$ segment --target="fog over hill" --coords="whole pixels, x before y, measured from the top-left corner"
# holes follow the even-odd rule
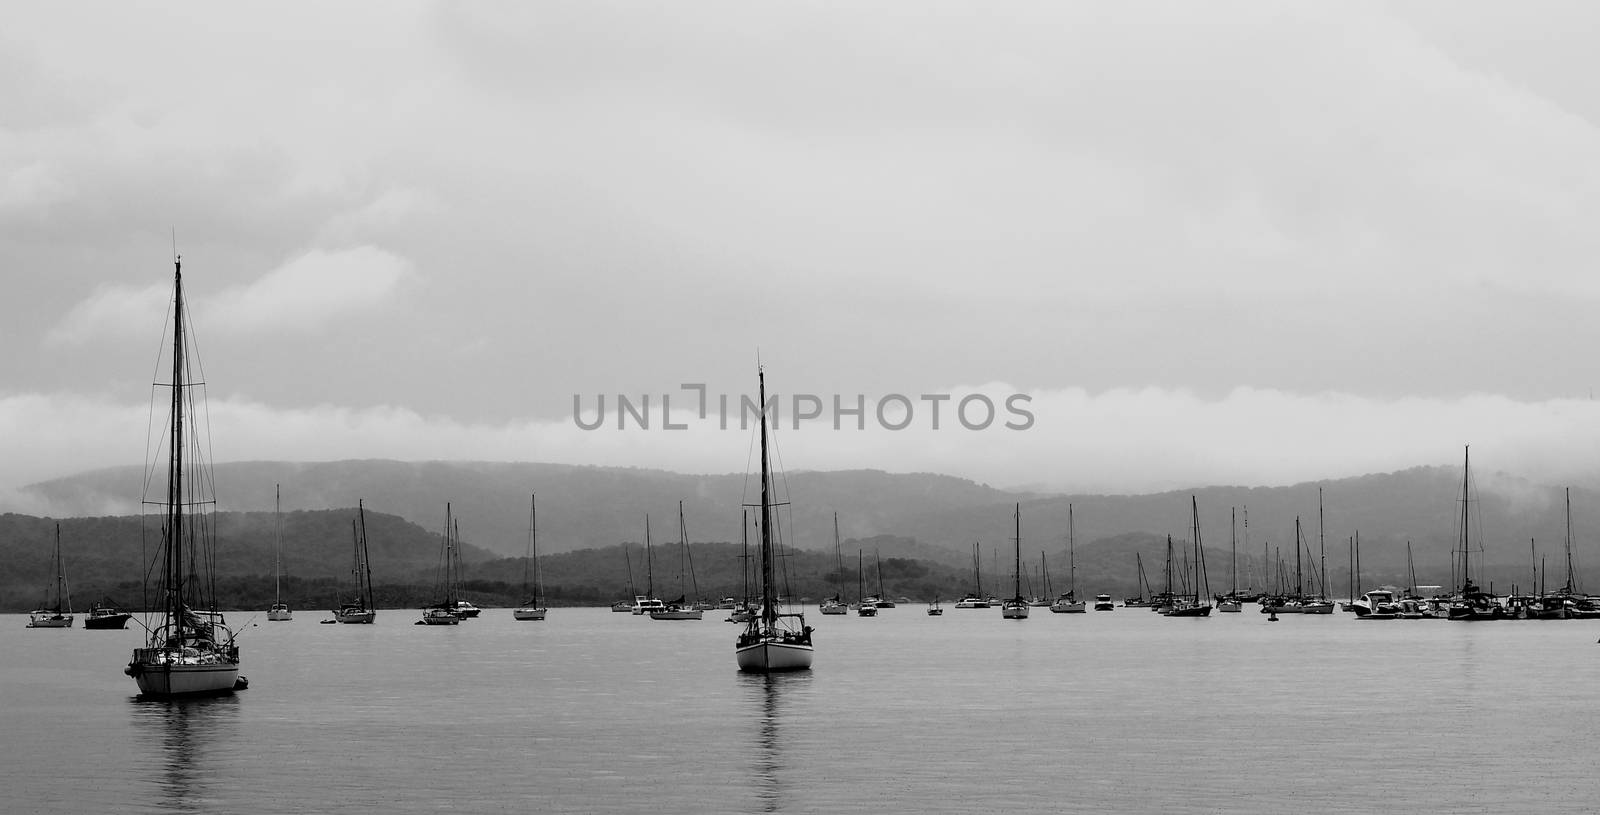
[[[1205,545],[1227,551],[1235,538],[1242,564],[1282,559],[1292,568],[1297,517],[1309,552],[1325,551],[1331,574],[1348,572],[1351,538],[1360,533],[1363,573],[1403,578],[1409,540],[1420,583],[1451,583],[1451,553],[1460,534],[1460,468],[1415,468],[1398,472],[1278,487],[1215,486],[1146,495],[1058,495],[1013,492],[944,475],[866,470],[790,473],[779,482],[789,499],[788,541],[802,549],[829,550],[835,512],[844,540],[886,535],[915,540],[926,552],[947,552],[946,563],[970,563],[973,543],[981,543],[987,572],[1011,543],[1013,504],[1021,503],[1024,559],[1065,560],[1069,505],[1080,556],[1092,558],[1094,542],[1128,533],[1190,539],[1190,495],[1198,501]],[[271,510],[275,485],[281,485],[284,510],[347,509],[363,498],[369,510],[397,515],[429,530],[442,530],[446,501],[460,520],[464,539],[501,555],[518,555],[526,544],[529,495],[537,492],[541,552],[554,553],[642,541],[647,513],[655,543],[676,542],[679,500],[693,541],[738,542],[741,504],[758,501],[756,480],[741,474],[689,475],[656,470],[531,463],[348,461],[312,463],[252,462],[218,464],[214,469],[221,510]],[[1534,484],[1514,476],[1475,470],[1474,540],[1485,541],[1481,558],[1502,581],[1530,582],[1536,560],[1548,567],[1553,587],[1565,580],[1565,524],[1563,488]],[[96,471],[30,486],[28,495],[55,517],[136,513],[141,469],[130,467]],[[1575,562],[1600,566],[1600,494],[1588,487],[1571,490]]]

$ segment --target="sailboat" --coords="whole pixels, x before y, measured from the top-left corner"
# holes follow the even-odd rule
[[[864,581],[863,551],[858,548],[858,595],[860,599],[856,609],[859,617],[876,617],[878,609],[878,597],[865,594]]]
[[[1175,597],[1166,615],[1170,617],[1208,617],[1212,609],[1206,577],[1198,516],[1197,499],[1191,495],[1192,509],[1192,534],[1194,547],[1192,593]]]
[[[840,615],[847,614],[849,607],[843,596],[843,578],[842,555],[837,513],[834,512],[834,530],[836,557],[835,584],[835,592],[833,596],[823,600],[820,606],[820,613],[827,615]]]
[[[455,554],[457,542],[458,524],[452,520],[450,503],[447,503],[447,515],[444,534],[442,538],[441,564],[438,581],[441,597],[439,602],[424,609],[422,619],[415,624],[436,625],[458,625],[462,618],[458,610],[458,598],[456,588],[457,574],[457,559]]]
[[[1069,551],[1069,590],[1057,598],[1050,606],[1051,613],[1083,613],[1086,609],[1085,601],[1075,599],[1075,552],[1073,507],[1069,503],[1069,533],[1068,537]]]
[[[1239,613],[1242,609],[1242,604],[1238,596],[1236,559],[1237,539],[1237,510],[1230,510],[1230,592],[1225,597],[1219,598],[1216,607],[1219,612]]]
[[[665,609],[665,604],[655,596],[653,588],[653,555],[651,551],[649,516],[645,515],[645,535],[644,546],[646,557],[647,579],[647,589],[645,595],[635,595],[631,611],[635,615],[642,615]]]
[[[876,605],[879,609],[896,608],[896,602],[885,593],[883,585],[883,575],[881,565],[881,554],[875,547],[875,570],[878,586],[878,591],[874,599]]]
[[[524,592],[529,598],[523,605],[513,610],[514,619],[521,621],[542,621],[546,618],[547,608],[540,603],[542,584],[537,565],[535,523],[535,496],[530,494],[530,516],[527,552],[525,556],[523,586]]]
[[[167,427],[167,475],[160,546],[155,562],[159,564],[159,613],[148,629],[148,644],[134,650],[124,673],[135,680],[142,696],[160,698],[226,693],[248,685],[239,672],[242,658],[233,633],[212,598],[201,596],[213,583],[195,570],[197,562],[209,571],[214,561],[213,518],[215,499],[203,490],[213,483],[207,472],[185,473],[186,462],[199,466],[200,454],[210,446],[197,443],[190,449],[190,434],[198,435],[193,389],[199,386],[190,376],[185,306],[180,256],[174,259],[173,334],[169,422]]]
[[[358,498],[358,515],[353,524],[353,555],[351,572],[354,586],[354,599],[341,603],[339,608],[333,611],[335,621],[344,624],[372,624],[375,619],[375,607],[373,601],[367,538],[364,521],[364,502]]]
[[[1137,607],[1148,607],[1152,604],[1148,598],[1152,595],[1145,572],[1142,565],[1142,557],[1136,551],[1136,584],[1140,593],[1134,597],[1125,597],[1123,605],[1130,608]]]
[[[959,609],[970,608],[989,608],[990,604],[983,593],[981,577],[981,549],[979,541],[973,543],[973,555],[975,590],[957,602],[955,607]]]
[[[1459,554],[1461,566],[1462,587],[1447,609],[1447,618],[1451,620],[1472,621],[1505,618],[1504,609],[1492,594],[1481,590],[1472,580],[1470,531],[1472,524],[1471,506],[1473,502],[1470,469],[1470,446],[1464,455],[1464,472],[1462,485],[1459,539]]]
[[[53,604],[34,610],[26,627],[31,628],[71,628],[75,618],[71,611],[70,596],[66,587],[66,580],[61,553],[60,538],[60,526],[58,522],[55,531],[55,540],[53,560],[55,593]]]
[[[1317,591],[1304,598],[1300,608],[1301,614],[1331,614],[1336,606],[1327,596],[1325,534],[1322,495],[1322,490],[1319,486],[1318,492],[1319,520],[1319,558],[1320,568],[1312,571],[1312,576],[1318,585]],[[1305,549],[1309,557],[1309,546]]]
[[[680,564],[679,568],[680,588],[679,598],[660,609],[650,611],[650,617],[654,620],[703,620],[703,611],[699,603],[687,600],[686,580],[693,585],[698,600],[698,588],[693,576],[692,558],[689,553],[686,526],[684,519],[682,501],[678,504],[680,528]]]
[[[631,557],[628,553],[627,544],[623,543],[621,548],[624,554],[628,577],[628,589],[626,597],[636,597],[636,591],[631,568]],[[631,613],[634,607],[634,600],[624,599],[614,602],[611,606],[612,612]]]
[[[761,602],[758,615],[749,622],[736,641],[736,659],[739,670],[749,672],[769,672],[810,669],[815,655],[812,639],[813,628],[805,624],[803,612],[781,613],[778,608],[779,597],[775,583],[776,552],[773,536],[773,484],[768,455],[768,424],[763,372],[758,367],[758,403],[761,407],[760,417],[761,473],[760,523]]]
[[[751,606],[750,578],[748,543],[749,522],[747,509],[741,509],[741,552],[740,556],[743,585],[743,590],[740,598],[730,605],[732,613],[725,621],[741,624],[750,622],[756,616]]]
[[[268,621],[292,621],[292,613],[288,605],[283,603],[281,593],[282,527],[281,518],[281,488],[275,485],[275,601],[269,609],[267,617]]]
[[[1029,606],[1021,591],[1020,534],[1020,503],[1017,503],[1014,510],[1015,538],[1014,536],[1015,552],[1014,589],[1012,598],[1001,602],[1002,619],[1026,619],[1029,615]]]

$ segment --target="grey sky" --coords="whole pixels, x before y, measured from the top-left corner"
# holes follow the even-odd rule
[[[1382,3],[381,3],[365,4],[30,4],[14,9],[0,39],[0,259],[9,292],[0,303],[0,488],[140,459],[175,229],[207,371],[218,459],[489,458],[648,466],[687,471],[739,471],[749,440],[737,431],[578,431],[572,396],[671,394],[690,381],[733,396],[751,390],[757,349],[782,394],[1030,393],[1036,422],[1028,431],[841,431],[807,426],[784,437],[789,467],[940,471],[995,483],[1125,492],[1211,482],[1270,484],[1455,461],[1470,441],[1482,466],[1556,480],[1593,472],[1600,439],[1595,402],[1600,190],[1600,67],[1585,34],[1600,28],[1592,4]]]

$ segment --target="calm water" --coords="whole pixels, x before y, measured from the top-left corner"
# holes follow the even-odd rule
[[[809,616],[819,645],[813,672],[768,678],[738,675],[732,651],[735,628],[710,611],[703,622],[662,622],[596,609],[554,609],[544,623],[517,623],[501,608],[454,628],[412,626],[417,611],[382,611],[376,627],[319,625],[327,613],[297,610],[293,623],[259,623],[240,637],[251,689],[229,698],[181,703],[141,702],[121,670],[141,631],[26,630],[24,615],[0,615],[0,767],[6,768],[0,808],[9,813],[558,812],[562,813],[937,812],[1512,812],[1557,807],[1600,809],[1596,754],[1600,747],[1600,621],[1503,622],[1357,621],[1349,614],[1268,621],[1255,612],[1177,621],[1140,609],[1002,621],[998,610],[956,610],[929,619],[918,603],[870,618]]]

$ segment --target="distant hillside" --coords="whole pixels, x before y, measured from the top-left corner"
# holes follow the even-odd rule
[[[367,460],[318,463],[248,462],[215,465],[219,507],[229,510],[272,510],[275,485],[281,485],[284,509],[331,509],[352,507],[363,497],[369,509],[396,514],[429,529],[442,529],[446,502],[451,501],[465,538],[504,555],[520,554],[526,547],[530,493],[537,493],[541,550],[551,553],[643,541],[645,515],[649,513],[656,540],[677,540],[677,505],[681,499],[692,539],[738,541],[741,504],[758,501],[758,479],[736,474],[701,476],[652,470],[531,463],[415,462]],[[962,479],[932,474],[891,474],[878,471],[793,472],[782,482],[791,493],[792,543],[809,550],[831,547],[835,511],[843,537],[894,535],[932,507],[982,507],[1013,500],[1016,496]],[[30,486],[25,489],[58,516],[137,513],[142,469],[129,467],[100,470]]]
[[[1331,591],[1343,594],[1350,582],[1351,537],[1360,532],[1363,585],[1409,583],[1405,545],[1410,541],[1419,584],[1453,585],[1452,554],[1459,536],[1461,473],[1455,468],[1416,468],[1397,472],[1271,488],[1218,486],[1139,496],[1016,494],[949,476],[868,471],[802,472],[786,476],[793,523],[785,527],[788,543],[825,556],[832,552],[833,514],[837,511],[847,564],[861,540],[884,536],[882,557],[905,557],[970,573],[972,545],[980,542],[985,578],[1008,574],[1013,504],[1021,502],[1024,562],[1035,571],[1043,551],[1054,583],[1068,578],[1068,505],[1073,509],[1078,584],[1095,579],[1117,592],[1131,589],[1135,547],[1154,581],[1166,538],[1190,539],[1190,495],[1197,498],[1206,547],[1214,587],[1227,588],[1231,535],[1236,527],[1238,582],[1260,585],[1295,567],[1295,519],[1299,517],[1307,549],[1302,549],[1302,571],[1325,568]],[[547,554],[609,548],[642,542],[647,512],[656,544],[677,543],[677,502],[682,499],[691,541],[738,543],[741,504],[756,499],[745,475],[687,475],[651,470],[528,463],[344,461],[321,463],[256,462],[218,465],[214,474],[224,509],[270,510],[274,484],[281,484],[285,509],[343,509],[364,498],[369,509],[405,518],[438,539],[446,501],[452,502],[466,541],[502,556],[518,556],[526,546],[528,494],[537,492],[540,550]],[[1473,540],[1485,542],[1473,558],[1488,567],[1481,579],[1503,589],[1531,585],[1536,562],[1548,588],[1565,582],[1566,534],[1562,490],[1483,470],[1478,475]],[[138,492],[139,468],[96,471],[29,487],[30,494],[60,515],[129,513]],[[1574,562],[1581,585],[1600,582],[1600,491],[1573,488]],[[1319,540],[1318,487],[1323,493]]]
[[[50,563],[56,525],[60,523],[63,560],[74,605],[81,609],[106,596],[126,605],[140,604],[145,573],[150,569],[160,538],[160,517],[146,520],[136,516],[49,519],[8,513],[0,516],[0,562],[7,564],[0,576],[0,609],[26,610],[38,605],[53,582]],[[302,597],[312,585],[329,600],[341,588],[348,587],[353,556],[352,510],[290,511],[281,515],[286,594]],[[275,516],[269,513],[219,513],[216,517],[219,592],[238,604],[251,605],[273,595]],[[432,591],[442,548],[440,535],[397,517],[369,511],[366,516],[369,555],[375,581],[425,594]],[[462,558],[468,562],[481,562],[494,557],[482,549],[464,543]]]

